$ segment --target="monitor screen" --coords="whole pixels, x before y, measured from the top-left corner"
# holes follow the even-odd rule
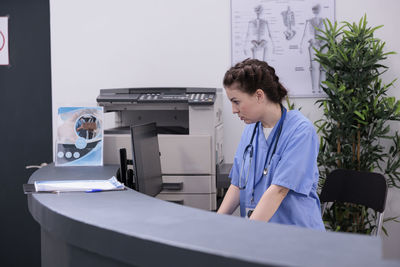
[[[149,123],[147,124],[131,126],[132,152],[135,187],[135,189],[140,192],[152,196],[158,195],[162,188],[162,181],[160,157],[159,146],[158,142],[156,124],[154,123]]]

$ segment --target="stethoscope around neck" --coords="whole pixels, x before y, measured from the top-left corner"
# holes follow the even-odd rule
[[[253,141],[260,123],[259,121],[255,124],[250,141],[250,142],[246,147],[243,153],[242,161],[240,170],[239,181],[239,189],[244,190],[247,184],[254,151]],[[263,175],[268,175],[268,168],[270,164],[272,158],[275,153],[278,142],[282,131],[283,123],[285,119],[286,115],[286,108],[281,105],[281,112],[282,114],[277,126],[277,129],[274,134],[267,152],[266,160],[264,166]],[[242,177],[247,154],[249,154],[249,162],[245,180],[244,185],[241,185]],[[271,157],[269,156],[272,147],[273,145],[273,149]],[[253,196],[254,192],[255,185],[253,183]],[[255,184],[255,170],[254,172],[254,182]]]

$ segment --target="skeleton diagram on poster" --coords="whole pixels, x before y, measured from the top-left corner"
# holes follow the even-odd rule
[[[232,65],[247,58],[253,58],[265,61],[274,67],[283,84],[288,89],[290,97],[315,97],[326,96],[319,85],[325,78],[325,74],[319,63],[315,59],[315,49],[319,50],[323,44],[320,40],[316,39],[317,32],[316,28],[324,28],[323,20],[327,18],[333,22],[335,17],[335,0],[321,0],[317,1],[309,0],[231,0],[232,58]]]

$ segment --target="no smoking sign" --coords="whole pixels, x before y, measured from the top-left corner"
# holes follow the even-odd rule
[[[8,65],[9,63],[8,41],[8,17],[0,17],[0,65]]]

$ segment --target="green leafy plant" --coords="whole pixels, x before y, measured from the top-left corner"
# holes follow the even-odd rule
[[[323,47],[316,53],[316,59],[326,71],[326,81],[322,82],[322,87],[328,98],[318,100],[319,107],[323,109],[323,118],[315,123],[321,136],[318,162],[320,169],[320,187],[324,183],[326,176],[333,170],[339,168],[383,173],[386,178],[389,187],[400,188],[400,138],[398,132],[392,132],[390,128],[390,121],[400,121],[400,102],[386,94],[395,81],[386,84],[382,83],[381,75],[388,69],[380,62],[395,52],[384,52],[385,43],[374,36],[374,32],[382,26],[372,28],[367,26],[367,20],[365,15],[358,23],[341,22],[341,26],[328,20],[324,21],[325,29],[319,29],[318,39],[324,43]],[[374,230],[376,213],[362,206],[343,203],[335,203],[326,210],[324,220],[327,228],[336,231],[354,232],[367,234]]]
[[[289,110],[293,110],[298,109],[296,110],[301,110],[301,106],[300,108],[296,108],[296,107],[295,103],[290,101],[289,97],[287,95],[286,99],[286,103],[288,111]]]

